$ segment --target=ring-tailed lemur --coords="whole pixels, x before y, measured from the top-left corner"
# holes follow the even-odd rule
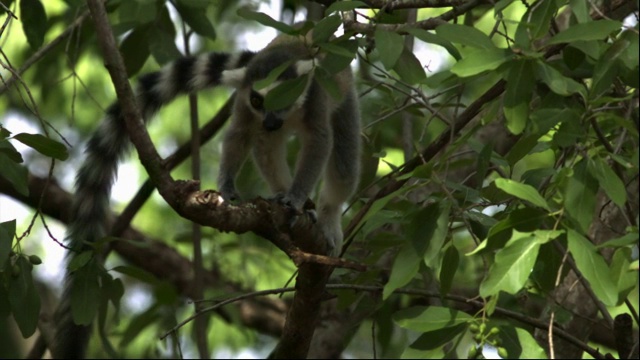
[[[218,85],[228,85],[237,89],[232,121],[224,138],[218,181],[219,189],[225,201],[237,199],[234,180],[250,149],[256,164],[272,191],[283,202],[300,210],[323,173],[324,179],[317,208],[317,226],[326,239],[330,254],[337,254],[342,246],[341,207],[357,187],[360,169],[360,120],[358,102],[351,71],[348,67],[332,78],[340,91],[340,100],[335,100],[313,78],[313,68],[319,59],[303,38],[283,34],[258,53],[247,51],[234,54],[216,52],[177,60],[159,71],[141,76],[136,91],[139,106],[146,122],[163,106],[181,94],[187,94]],[[105,220],[109,211],[108,202],[118,163],[129,148],[129,141],[119,104],[115,103],[109,107],[101,124],[87,144],[86,157],[77,175],[75,199],[72,206],[72,220],[68,230],[69,245],[78,253],[106,235]],[[57,331],[51,349],[55,358],[79,358],[84,356],[89,335],[89,328],[75,324],[70,314],[70,295],[75,282],[73,273],[67,279],[61,304],[56,314]],[[303,94],[288,108],[276,111],[266,110],[264,100],[266,93],[282,81],[296,78],[302,75],[310,75]],[[293,177],[286,161],[286,142],[293,131],[300,138],[301,148]],[[255,89],[255,82],[263,79],[284,63],[290,63],[273,84],[261,89]]]

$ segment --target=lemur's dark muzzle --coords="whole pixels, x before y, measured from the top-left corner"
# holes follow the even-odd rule
[[[269,131],[273,131],[277,130],[281,128],[283,124],[283,119],[272,112],[267,112],[265,115],[263,122],[263,126],[265,130]]]

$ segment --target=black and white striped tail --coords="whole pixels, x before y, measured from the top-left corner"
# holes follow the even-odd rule
[[[89,140],[85,151],[86,157],[79,170],[76,179],[74,200],[72,206],[72,221],[69,226],[67,236],[70,246],[74,251],[70,253],[69,261],[74,255],[90,248],[88,244],[94,243],[106,236],[105,221],[109,212],[109,201],[111,188],[117,173],[117,165],[129,148],[129,140],[119,103],[114,103],[109,107],[101,124]],[[141,76],[136,91],[139,106],[146,122],[164,105],[175,99],[178,95],[195,92],[221,84],[223,71],[244,67],[255,54],[246,50],[236,55],[225,53],[211,53],[193,57],[182,58],[166,66],[162,70]],[[89,327],[76,325],[72,319],[70,306],[71,290],[74,285],[73,274],[66,274],[65,289],[55,316],[56,331],[54,342],[50,347],[53,358],[84,358],[89,337]]]

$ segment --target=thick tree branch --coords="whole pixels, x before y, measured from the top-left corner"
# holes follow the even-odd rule
[[[122,233],[120,237],[131,241],[114,241],[112,249],[130,263],[152,274],[160,280],[166,281],[172,284],[180,294],[190,298],[194,298],[193,291],[194,287],[191,261],[160,240],[149,238],[139,231],[133,228],[127,228]],[[287,307],[282,300],[266,299],[256,302],[250,301],[239,304],[241,311],[241,319],[244,324],[261,332],[275,337],[280,336],[284,322],[284,316]],[[40,208],[44,214],[65,223],[70,221],[70,209],[68,205],[71,201],[71,194],[60,188],[56,181],[52,179],[46,188]],[[29,175],[28,185],[29,189],[29,196],[25,197],[13,189],[12,185],[0,176],[0,192],[5,194],[31,207],[37,207],[41,198],[47,179]],[[221,278],[222,273],[215,268],[205,273],[204,280],[205,284],[210,287],[221,287],[226,288],[228,292],[245,292],[249,290]]]

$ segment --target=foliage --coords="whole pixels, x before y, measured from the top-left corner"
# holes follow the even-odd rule
[[[587,342],[599,319],[613,329],[615,315],[630,312],[638,323],[638,25],[626,25],[621,17],[578,0],[498,1],[493,7],[471,0],[458,15],[423,5],[415,20],[405,8],[380,10],[377,1],[333,1],[319,21],[308,21],[298,28],[232,2],[215,3],[195,0],[107,1],[107,8],[130,78],[180,57],[184,25],[197,40],[199,52],[233,48],[234,30],[256,23],[295,35],[313,31],[312,43],[323,55],[311,75],[332,96],[340,96],[332,76],[356,61],[362,107],[365,144],[360,190],[345,214],[344,229],[348,240],[344,258],[368,265],[367,271],[335,270],[332,279],[337,300],[328,305],[330,314],[350,314],[332,330],[345,336],[331,346],[358,356],[407,357],[415,358],[482,357],[494,350],[502,357],[544,357],[554,350],[562,354],[604,356]],[[3,0],[8,27],[2,29],[3,109],[41,127],[32,133],[12,129],[3,117],[0,129],[0,190],[32,206],[44,225],[54,200],[49,183],[36,190],[45,192],[33,200],[32,174],[46,174],[48,158],[54,179],[75,168],[77,154],[67,148],[96,127],[102,110],[114,97],[100,58],[90,20],[65,35],[64,29],[86,9],[81,1]],[[185,356],[194,354],[195,336],[183,331],[166,343],[156,340],[193,312],[184,299],[193,296],[187,285],[146,263],[192,258],[190,227],[160,201],[146,204],[133,224],[148,237],[161,237],[173,260],[153,257],[157,241],[127,242],[147,257],[134,264],[121,265],[130,250],[115,249],[123,258],[110,257],[104,265],[91,250],[68,264],[85,286],[72,296],[73,318],[80,324],[97,323],[90,351],[97,356],[174,356],[176,341],[184,345]],[[227,234],[204,229],[204,265],[213,279],[208,281],[204,299],[215,303],[241,293],[283,287],[295,270],[289,260],[255,235]],[[13,317],[23,338],[34,336],[46,312],[43,285],[31,270],[48,259],[45,248],[62,246],[53,236],[29,234],[34,224],[11,220],[0,224],[0,315]],[[217,308],[206,317],[207,340],[213,350],[265,346],[255,332],[278,336],[278,332],[251,322],[243,311],[257,303]],[[311,77],[304,76],[276,87],[265,100],[272,109],[287,107],[299,97]],[[160,120],[153,139],[170,148],[190,137],[184,123]],[[245,165],[238,186],[245,197],[267,194],[255,169]],[[202,119],[217,113],[227,93],[216,90],[203,93],[198,111]],[[215,176],[219,151],[216,140],[202,149],[204,186]],[[122,300],[141,288],[149,300],[146,308],[134,310]],[[161,118],[184,119],[188,110],[183,100],[162,111]],[[554,321],[554,338],[571,343],[570,350],[549,346],[548,325]],[[592,320],[584,333],[573,333],[577,318]],[[578,301],[561,297],[569,286],[584,294]],[[444,66],[433,69],[427,56],[446,58]],[[191,177],[184,165],[173,172],[175,177]],[[107,238],[97,249],[123,239]],[[375,335],[357,333],[368,324]],[[61,136],[58,130],[70,124],[73,129]],[[36,151],[18,150],[16,141]],[[274,304],[286,308],[287,302],[274,299]],[[333,36],[342,24],[345,33]],[[58,37],[63,44],[48,46]],[[288,155],[295,159],[295,144]]]

